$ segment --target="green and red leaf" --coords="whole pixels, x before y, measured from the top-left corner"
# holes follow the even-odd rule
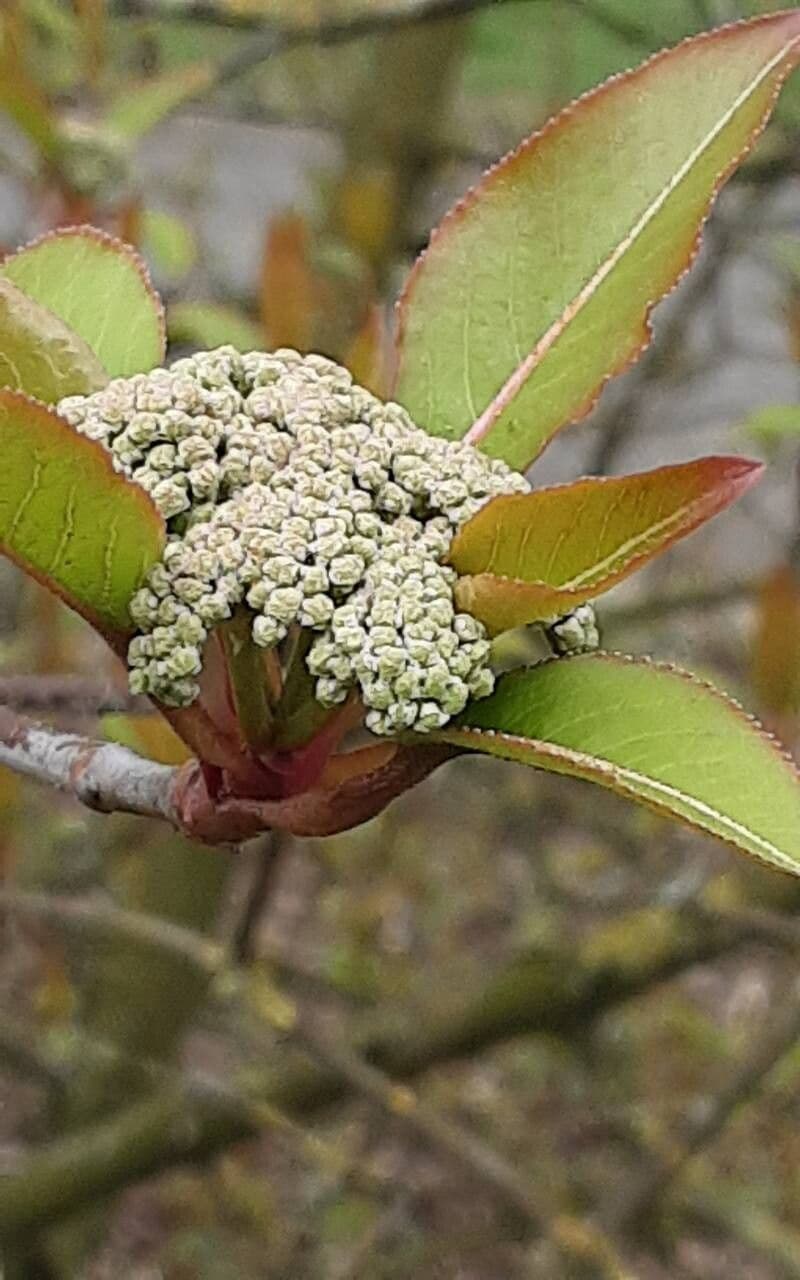
[[[88,344],[56,315],[0,275],[0,386],[25,393],[47,403],[53,403],[65,396],[90,393],[102,387],[108,380],[105,370]]]
[[[711,457],[623,477],[588,477],[574,483],[493,499],[459,531],[451,546],[449,560],[461,576],[456,592],[459,606],[481,620],[493,634],[527,623],[549,621],[610,588],[735,500],[760,477],[762,464],[737,457]]]
[[[88,225],[52,232],[17,251],[3,261],[0,273],[33,301],[53,313],[92,349],[109,376],[128,376],[151,369],[163,361],[165,350],[165,325],[163,308],[142,259],[128,245]]]
[[[567,108],[487,173],[475,189],[447,215],[411,274],[399,306],[399,372],[396,395],[417,421],[434,435],[467,440],[523,470],[560,427],[588,413],[607,379],[630,365],[650,341],[649,314],[654,303],[672,289],[695,257],[700,229],[718,190],[748,151],[767,120],[781,84],[800,58],[800,9],[719,29],[659,54],[634,71],[612,79]]]
[[[435,735],[439,741],[592,781],[713,835],[779,869],[800,874],[800,778],[796,765],[777,748],[773,740],[732,701],[697,678],[664,666],[611,655],[592,655],[554,660],[502,677],[493,696],[472,705],[456,723]]]
[[[164,522],[146,492],[113,470],[109,453],[100,444],[78,434],[53,411],[23,395],[7,390],[0,392],[0,550],[51,589],[109,637],[131,628],[127,604],[161,554],[165,538]]]

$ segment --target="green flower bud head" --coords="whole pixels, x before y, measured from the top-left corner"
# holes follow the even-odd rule
[[[145,488],[165,518],[169,535],[163,556],[131,603],[130,612],[138,631],[128,650],[131,688],[170,705],[187,705],[197,697],[203,645],[209,631],[240,607],[250,610],[254,643],[267,649],[279,645],[294,625],[314,634],[307,658],[319,703],[335,707],[357,689],[365,706],[367,727],[378,735],[437,730],[475,698],[491,694],[490,648],[483,625],[454,606],[455,572],[444,564],[454,534],[491,496],[528,491],[522,476],[465,444],[429,437],[398,404],[384,403],[353,382],[347,371],[324,357],[285,350],[244,354],[225,347],[175,362],[172,367],[113,381],[94,395],[63,399],[58,411],[82,433],[106,445],[115,468]]]

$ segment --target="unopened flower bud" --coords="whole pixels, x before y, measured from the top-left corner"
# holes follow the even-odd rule
[[[365,705],[367,726],[378,733],[435,730],[473,698],[492,691],[488,641],[481,623],[454,610],[455,571],[443,563],[456,530],[492,495],[527,491],[522,477],[464,444],[432,438],[416,427],[401,405],[381,403],[329,359],[285,350],[242,354],[225,347],[179,360],[171,369],[115,379],[93,396],[67,398],[59,408],[70,423],[111,450],[114,466],[149,492],[167,524],[168,536],[162,559],[130,602],[131,617],[140,632],[130,646],[131,687],[179,706],[197,697],[203,646],[209,631],[243,605],[251,610],[253,642],[268,649],[279,644],[296,624],[315,633],[306,661],[321,703],[336,706],[357,688]]]

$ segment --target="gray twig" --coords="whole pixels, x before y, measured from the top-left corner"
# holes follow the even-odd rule
[[[259,838],[246,853],[252,861],[251,874],[240,913],[231,930],[230,949],[233,959],[240,964],[247,964],[256,959],[258,950],[257,939],[258,928],[267,904],[272,896],[292,842],[291,836],[284,832],[272,831]]]
[[[69,930],[109,934],[156,947],[188,961],[200,971],[213,977],[225,963],[225,952],[222,946],[201,934],[162,918],[118,907],[110,899],[100,895],[85,897],[21,891],[13,888],[0,888],[0,911],[59,925]]]
[[[89,808],[103,812],[125,812],[176,821],[172,800],[172,786],[177,772],[174,768],[147,760],[120,744],[104,742],[52,728],[21,716],[7,708],[0,706],[0,763],[22,775],[69,793]]]

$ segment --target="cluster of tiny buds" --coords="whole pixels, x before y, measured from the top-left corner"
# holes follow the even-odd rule
[[[178,361],[169,368],[114,381],[92,396],[63,399],[58,410],[75,428],[108,447],[115,467],[148,491],[167,522],[168,538],[162,559],[129,606],[138,632],[129,647],[130,688],[172,705],[188,705],[198,696],[204,643],[210,631],[242,607],[250,612],[254,643],[272,649],[297,625],[315,633],[307,658],[321,704],[335,706],[357,688],[366,709],[366,726],[378,734],[434,730],[494,687],[484,626],[453,607],[454,571],[444,563],[454,534],[492,495],[528,491],[522,476],[464,444],[428,437],[398,404],[384,403],[353,382],[347,371],[324,357],[288,351],[242,354],[226,347]]]
[[[547,628],[547,634],[556,654],[564,656],[594,651],[599,647],[600,637],[595,612],[592,605],[585,603],[558,620]]]

